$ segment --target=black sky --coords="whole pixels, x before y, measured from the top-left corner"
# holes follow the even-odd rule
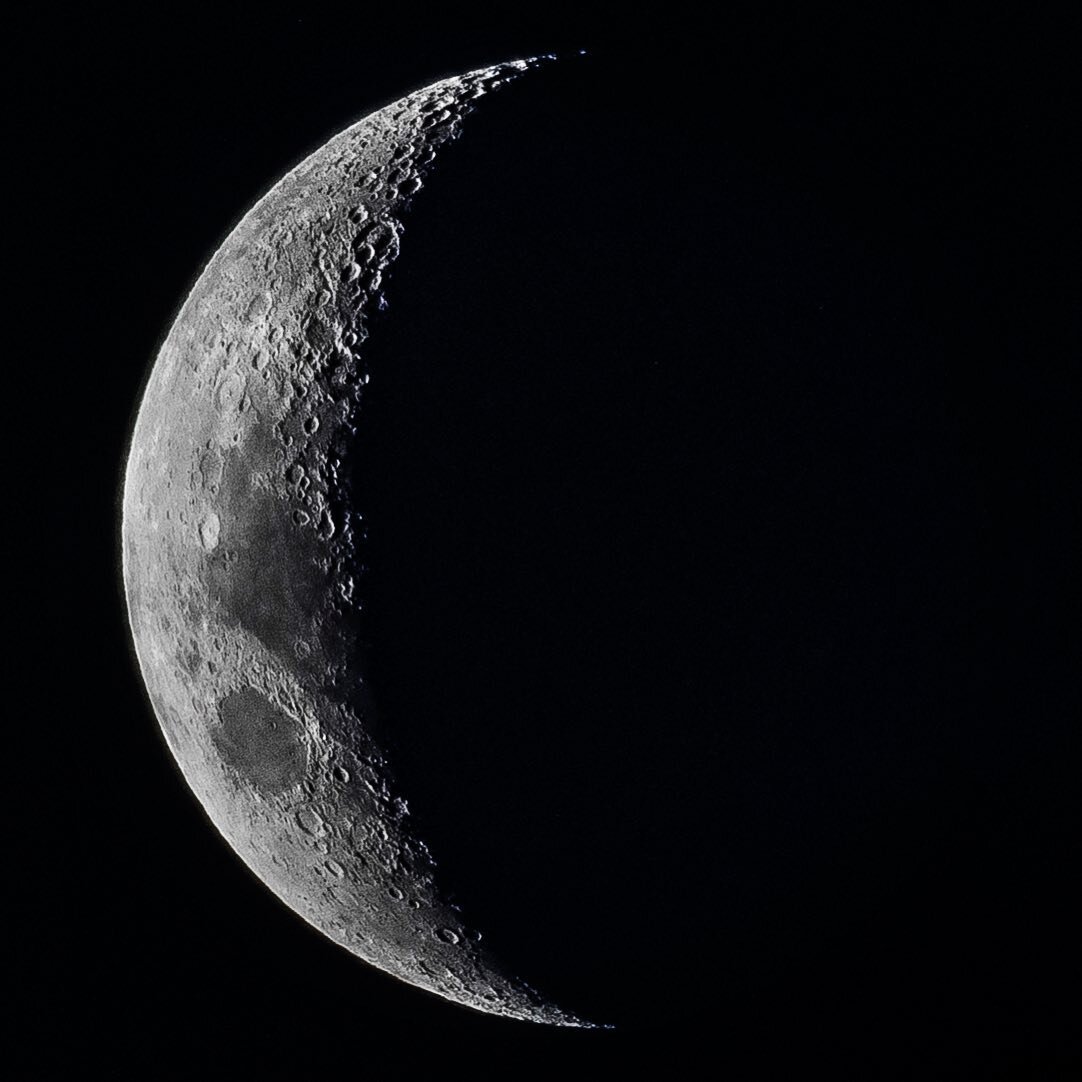
[[[37,18],[7,45],[22,70],[15,134],[28,134],[31,220],[53,224],[30,248],[37,306],[27,308],[29,378],[48,387],[49,436],[35,436],[31,483],[46,494],[34,599],[19,611],[34,649],[18,677],[45,690],[36,718],[60,800],[43,800],[47,886],[29,908],[34,1046],[41,1057],[147,1075],[315,1076],[330,1070],[404,1076],[437,1069],[516,1077],[532,1061],[573,1076],[695,1061],[748,1078],[828,1069],[837,1077],[1066,1077],[1079,1058],[1069,871],[1077,848],[1065,585],[1071,552],[1068,393],[1077,307],[1063,263],[1069,216],[1068,30],[1005,14],[957,24],[871,16],[850,24],[728,15],[714,26],[656,13],[618,24],[544,16],[427,25],[335,13],[198,16],[187,8],[170,16]],[[621,1023],[609,1034],[555,1032],[490,1019],[445,1004],[370,970],[314,933],[258,885],[209,827],[168,757],[132,664],[117,577],[116,499],[126,440],[144,373],[195,275],[238,218],[291,164],[368,110],[448,73],[541,51],[570,58],[485,102],[415,202],[370,360],[373,376],[356,476],[372,524],[369,628],[386,725],[412,804],[478,924],[558,998]],[[40,795],[40,768],[21,764],[18,780]]]

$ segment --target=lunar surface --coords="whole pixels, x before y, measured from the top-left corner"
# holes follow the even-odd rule
[[[421,988],[482,1011],[550,1024],[585,1025],[515,976],[445,895],[434,857],[413,828],[406,801],[378,744],[355,617],[363,601],[357,579],[365,523],[349,497],[346,466],[368,378],[363,353],[373,314],[383,308],[383,278],[399,253],[403,215],[441,145],[452,139],[477,99],[533,64],[521,60],[444,80],[389,105],[337,135],[283,178],[242,220],[208,264],[182,307],[151,372],[134,430],[123,495],[123,571],[132,633],[143,677],[169,748],[209,817],[246,864],[278,897],[324,934],[365,961]]]

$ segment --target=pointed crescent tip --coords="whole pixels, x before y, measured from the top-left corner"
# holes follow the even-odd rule
[[[580,58],[592,55],[585,47],[574,50],[566,50],[562,52],[550,52],[529,57],[522,60],[509,62],[509,66],[524,65],[523,70],[527,67],[539,66],[549,62]]]
[[[594,1022],[573,1014],[566,1014],[563,1021],[559,1022],[558,1024],[572,1028],[591,1030],[615,1030],[619,1027],[613,1023]]]

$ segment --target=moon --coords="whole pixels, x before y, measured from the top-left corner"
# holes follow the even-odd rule
[[[383,307],[383,279],[399,252],[403,215],[440,147],[453,138],[478,99],[536,63],[513,61],[443,80],[388,105],[338,134],[285,176],[249,211],[210,260],[179,312],[152,368],[136,420],[124,479],[122,533],[123,577],[136,656],[154,711],[181,772],[222,836],[263,883],[310,924],[349,952],[408,983],[480,1011],[554,1025],[587,1026],[514,975],[446,896],[434,857],[418,834],[373,727],[378,715],[370,697],[355,617],[363,601],[356,579],[366,523],[351,503],[346,467],[368,379],[363,353],[373,315]]]

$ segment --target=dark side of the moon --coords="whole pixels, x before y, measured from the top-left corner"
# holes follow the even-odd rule
[[[107,822],[140,805],[131,837],[140,868],[116,861],[125,921],[142,946],[115,950],[145,1033],[188,1010],[199,973],[223,965],[198,1013],[232,1018],[221,987],[237,982],[235,1025],[247,1034],[269,1025],[255,1005],[280,978],[297,1025],[311,1033],[376,1020],[408,1059],[411,1028],[476,1049],[574,1049],[586,1064],[642,1046],[709,1047],[717,1066],[837,1058],[879,1078],[883,1062],[1057,1064],[1069,1053],[1052,984],[1063,922],[1055,906],[1067,787],[1052,630],[1034,599],[1061,565],[1027,479],[1056,458],[1055,413],[1023,379],[1024,318],[1009,314],[1026,261],[1037,262],[1014,199],[1027,171],[1003,156],[981,95],[932,47],[917,70],[885,39],[866,57],[821,38],[807,56],[788,38],[745,54],[737,41],[663,51],[596,35],[484,99],[414,195],[362,352],[365,381],[339,461],[353,536],[346,672],[360,675],[353,693],[462,925],[551,1004],[611,1030],[566,1033],[473,1012],[379,975],[299,921],[248,874],[199,813],[152,723],[113,583],[79,607],[115,614],[108,663],[114,726],[139,733],[106,757],[131,775],[126,798],[98,786]],[[370,109],[451,72],[545,51],[543,40],[489,33],[442,62],[434,44],[404,73],[385,62],[362,92],[346,95],[340,69],[331,95],[264,118],[247,90],[236,91],[259,135],[241,152],[225,145],[240,116],[206,124],[224,179],[185,211],[199,169],[181,159],[168,179],[169,139],[147,134],[148,185],[166,193],[134,208],[133,238],[167,201],[179,219],[161,283],[141,285],[146,311],[118,335],[136,360],[101,427],[119,433],[100,456],[117,465],[143,373],[194,277],[234,223],[291,165]],[[224,517],[203,540],[227,624],[304,671],[311,662],[290,621],[307,588],[295,571],[307,524],[271,519],[244,538],[259,575],[233,577]],[[221,696],[209,748],[268,800],[302,784],[314,763],[303,720],[253,681]],[[302,70],[315,75],[328,46],[299,30]],[[154,107],[176,123],[184,101],[162,89]],[[1008,559],[1045,538],[1049,556]],[[273,56],[285,57],[284,38],[263,29]],[[180,662],[205,672],[211,648]],[[117,268],[140,246],[118,239]],[[165,74],[187,71],[179,47]]]

